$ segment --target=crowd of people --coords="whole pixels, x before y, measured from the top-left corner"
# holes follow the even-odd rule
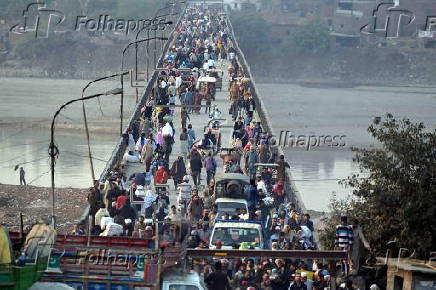
[[[140,117],[123,136],[126,147],[126,152],[121,163],[114,167],[102,185],[97,180],[89,190],[88,199],[93,233],[105,236],[130,236],[149,239],[149,247],[160,247],[182,241],[184,229],[181,221],[191,224],[187,233],[188,247],[200,249],[209,247],[211,232],[217,219],[239,220],[246,214],[251,221],[265,222],[266,248],[273,250],[314,250],[316,246],[313,236],[314,226],[309,214],[301,212],[290,200],[286,190],[286,169],[290,167],[284,157],[272,153],[269,133],[265,132],[256,116],[256,106],[250,87],[250,80],[237,62],[236,51],[223,16],[212,9],[189,8],[178,27],[174,42],[163,60],[163,66],[167,69],[161,71],[154,92],[142,109]],[[279,259],[223,259],[214,261],[214,268],[208,260],[194,260],[194,268],[202,274],[211,289],[225,289],[221,286],[238,289],[324,289],[329,283],[329,269],[319,261],[310,264],[301,260]],[[219,127],[219,122],[205,131],[199,139],[190,121],[193,114],[201,114],[200,105],[205,101],[205,112],[212,121],[222,114],[213,104],[217,88],[212,83],[200,88],[197,84],[198,77],[208,75],[208,70],[227,64],[229,104],[229,114],[234,122],[230,148],[223,150],[216,156],[218,142],[216,131]],[[213,195],[215,190],[215,173],[220,169],[225,173],[242,173],[249,177],[250,185],[245,188],[249,212],[239,209],[233,214],[219,217]],[[144,170],[128,175],[126,163],[141,163]],[[169,179],[173,180],[174,189],[177,193],[176,203],[171,204],[169,196],[172,185],[167,184]],[[169,105],[180,104],[180,127],[174,125],[177,110]],[[179,142],[179,154],[171,164],[170,157]],[[76,226],[73,234],[83,234],[83,230]],[[212,248],[221,249],[220,240]],[[275,164],[263,167],[255,164]],[[156,222],[161,222],[157,231]]]
[[[225,259],[221,259],[214,262],[215,272],[212,272],[212,266],[205,266],[205,284],[212,285],[209,289],[262,289],[266,290],[279,289],[300,290],[315,289],[313,290],[324,289],[329,286],[330,277],[329,272],[322,263],[315,263],[309,268],[306,264],[296,261],[287,261],[283,259],[260,260],[256,262],[254,259],[236,259],[232,261]]]

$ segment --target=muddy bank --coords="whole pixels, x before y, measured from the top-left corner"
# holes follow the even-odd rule
[[[41,220],[50,220],[52,206],[50,188],[45,187],[27,186],[0,184],[0,222],[9,226],[11,230],[15,231],[19,230],[19,212],[23,213],[24,224],[29,226]],[[55,214],[57,218],[57,229],[58,233],[66,233],[70,231],[75,223],[77,223],[84,210],[87,205],[86,196],[87,198],[87,189],[67,188],[57,188],[55,192]]]

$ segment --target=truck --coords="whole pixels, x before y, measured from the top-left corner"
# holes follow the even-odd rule
[[[189,282],[188,286],[175,281],[171,269],[181,267],[181,263],[184,259],[186,249],[183,241],[163,245],[158,243],[152,243],[152,239],[125,237],[116,237],[56,234],[52,227],[45,225],[37,225],[39,231],[31,231],[32,237],[23,233],[11,232],[1,240],[5,249],[10,248],[17,251],[10,251],[11,258],[4,263],[0,263],[0,288],[14,290],[27,289],[36,282],[44,284],[34,286],[39,287],[43,286],[47,289],[54,289],[63,283],[67,289],[133,289],[137,290],[146,289],[160,289],[165,285],[180,284],[179,289],[205,290],[200,281],[193,273],[186,273],[185,282]],[[181,277],[183,271],[177,270]]]

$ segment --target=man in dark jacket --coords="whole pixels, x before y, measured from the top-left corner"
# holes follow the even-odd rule
[[[95,215],[100,208],[101,201],[100,200],[99,195],[96,191],[94,187],[90,187],[87,199],[89,204],[89,215],[92,216],[92,223],[91,228],[93,229],[95,225],[94,220],[95,222]]]
[[[302,281],[301,274],[296,272],[294,278],[295,276],[293,283],[292,281],[288,289],[289,290],[307,290],[307,288],[306,284]]]
[[[170,175],[172,176],[174,183],[175,188],[177,191],[177,187],[182,181],[183,177],[187,174],[185,164],[182,156],[179,156],[174,162],[170,170]]]
[[[133,181],[131,182],[137,185],[145,186],[146,182],[145,174],[141,173],[133,173],[128,179]]]
[[[131,221],[130,223],[126,224],[125,223],[125,228],[127,231],[127,235],[130,236],[132,235],[134,226],[134,222],[136,219],[137,215],[135,210],[131,205],[130,200],[127,198],[125,201],[125,203],[122,208],[118,210],[118,215],[124,218],[124,220],[126,219],[130,219]]]
[[[201,170],[203,166],[202,163],[201,157],[199,152],[194,148],[191,154],[190,161],[191,173],[195,187],[196,186],[200,184],[200,180]]]
[[[121,190],[120,190],[115,182],[111,182],[111,188],[107,193],[107,205],[108,209],[110,206],[111,208],[112,202],[116,201],[117,197],[123,194]]]
[[[207,285],[209,290],[227,290],[232,289],[229,284],[229,282],[227,276],[223,271],[222,273],[222,265],[220,261],[216,261],[218,262],[215,262],[215,272],[212,273],[205,278],[205,282]]]
[[[204,206],[202,201],[199,197],[198,195],[193,195],[190,202],[188,206],[188,213],[191,218],[191,220],[196,221],[198,221],[202,217]]]

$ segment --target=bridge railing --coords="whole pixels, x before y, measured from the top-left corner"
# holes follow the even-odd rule
[[[140,99],[134,108],[134,112],[131,116],[128,122],[123,130],[123,133],[126,133],[128,128],[130,128],[135,120],[140,116],[140,111],[142,107],[146,104],[149,98],[152,94],[153,88],[156,85],[159,73],[159,71],[154,71],[150,79],[148,80],[147,85]],[[99,180],[101,182],[105,182],[106,177],[116,164],[120,162],[125,152],[127,145],[124,141],[124,138],[121,136],[116,145],[109,160],[106,165],[101,174]],[[176,33],[176,29],[179,25],[186,11],[186,8],[180,15],[178,19],[176,24],[170,34],[169,37],[164,46],[161,54],[158,60],[158,66],[161,64],[170,46],[174,41]],[[80,218],[78,222],[87,223],[89,214],[89,205],[87,205]]]
[[[236,58],[239,64],[250,79],[249,85],[254,101],[255,99],[257,116],[260,120],[263,126],[270,135],[278,136],[275,131],[272,125],[271,119],[263,101],[263,99],[256,86],[256,83],[251,72],[250,66],[249,66],[244,54],[240,48],[237,40],[235,36],[234,29],[227,14],[226,21],[227,25],[230,31],[232,36],[232,40],[236,51]],[[296,187],[290,170],[286,169],[285,183],[286,185],[286,192],[290,193],[290,197],[291,201],[295,204],[297,208],[304,212],[306,209],[304,204],[302,201],[300,193]],[[277,145],[271,147],[272,152],[278,155],[284,155],[283,148]]]
[[[134,111],[126,125],[123,130],[123,134],[127,132],[128,128],[130,128],[135,120],[138,119],[141,113],[141,109],[147,102],[149,98],[152,94],[154,86],[156,85],[159,74],[159,71],[155,70],[151,77],[148,81],[142,96],[136,105]],[[125,152],[127,145],[125,142],[123,137],[121,136],[113,151],[110,159],[107,163],[106,166],[100,176],[100,182],[104,182],[107,175],[113,168],[117,164],[121,161]],[[176,29],[179,25],[185,13],[185,9],[180,15],[178,19],[176,24],[171,32],[167,41],[166,41],[161,54],[158,60],[157,66],[161,65],[166,54],[168,49],[175,39]]]

